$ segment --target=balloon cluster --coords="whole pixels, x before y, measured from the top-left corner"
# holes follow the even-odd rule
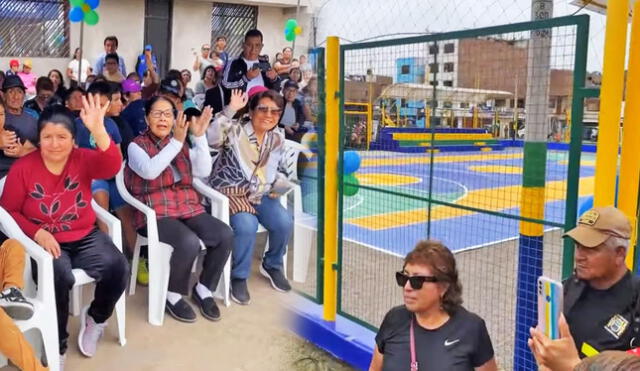
[[[95,9],[99,6],[101,0],[68,0],[72,7],[69,14],[69,20],[72,22],[79,22],[84,21],[88,25],[94,25],[98,23],[99,19],[99,15]]]
[[[286,41],[294,41],[296,37],[302,33],[302,29],[298,24],[297,20],[295,19],[288,19],[286,22],[284,32]]]
[[[359,182],[356,176],[355,177],[355,172],[360,168],[361,160],[359,154],[355,151],[345,151],[343,157],[343,185],[344,183],[343,191],[344,195],[349,196],[353,196],[358,193],[359,189]]]

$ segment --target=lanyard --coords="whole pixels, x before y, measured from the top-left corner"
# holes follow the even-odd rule
[[[414,321],[412,317],[410,325],[410,354],[411,358],[410,371],[418,371],[418,363],[416,359],[415,345],[414,326]]]

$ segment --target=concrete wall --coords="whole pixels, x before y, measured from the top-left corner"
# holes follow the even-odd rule
[[[137,56],[141,53],[144,46],[145,0],[102,0],[99,8],[100,22],[95,26],[85,26],[84,39],[84,56],[93,66],[97,58],[104,50],[103,43],[105,36],[114,35],[119,39],[118,53],[124,57],[128,73],[134,70]],[[192,49],[199,53],[200,46],[211,40],[211,13],[213,1],[193,0],[174,0],[173,12],[171,61],[170,68],[180,69],[191,68],[195,59]],[[272,60],[276,52],[292,44],[284,39],[284,24],[288,18],[295,18],[295,7],[260,6],[258,12],[258,27],[265,35],[263,54],[268,54]],[[46,75],[50,69],[56,68],[65,73],[67,65],[71,59],[71,55],[65,58],[30,58],[33,62],[33,72],[38,75]],[[299,23],[304,31],[296,40],[296,58],[302,53],[307,54],[307,48],[311,26],[311,16],[308,12],[309,6],[301,9]],[[70,23],[70,45],[71,53],[79,46],[80,32],[80,23]],[[0,69],[7,70],[9,60],[15,57],[0,57]],[[199,72],[192,73],[192,86],[199,78]],[[259,5],[265,2],[244,1],[245,5]]]
[[[100,21],[96,26],[84,26],[84,57],[93,65],[98,55],[104,51],[103,42],[105,37],[111,35],[117,36],[119,40],[119,46],[118,53],[124,57],[128,72],[133,70],[137,55],[142,52],[144,35],[144,0],[102,0],[98,12],[100,16]],[[38,75],[46,75],[50,69],[58,69],[64,73],[68,64],[71,59],[71,55],[67,58],[30,58],[33,63],[33,72]],[[70,50],[71,54],[79,45],[80,39],[80,23],[70,23]],[[0,66],[1,70],[7,70],[9,60],[17,57],[0,57]],[[21,61],[28,57],[18,57]]]
[[[296,8],[280,8],[264,6],[260,6],[258,12],[258,27],[264,35],[264,48],[262,54],[269,55],[271,63],[274,63],[275,54],[287,46],[292,46],[292,42],[285,41],[284,28],[286,20],[290,18],[296,18]],[[311,15],[307,13],[307,7],[300,10],[299,20],[299,24],[302,28],[303,33],[296,38],[295,47],[295,58],[298,58],[300,54],[307,54],[307,50],[309,43],[309,35],[311,31]]]
[[[200,55],[200,48],[202,44],[211,42],[211,20],[212,2],[208,2],[187,0],[175,0],[173,10],[172,43],[171,68],[181,70],[186,68],[192,71],[192,81],[191,85],[192,89],[200,78],[199,72],[192,70],[193,64],[195,60],[194,52]]]

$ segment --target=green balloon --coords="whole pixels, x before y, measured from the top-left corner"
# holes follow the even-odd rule
[[[294,29],[298,24],[296,19],[289,19],[286,21],[285,28],[286,29]]]
[[[294,41],[296,37],[295,33],[293,32],[287,32],[285,35],[286,42],[287,41]]]
[[[72,7],[80,7],[84,4],[84,0],[69,0],[70,3]]]
[[[99,17],[98,13],[94,10],[88,11],[90,12],[85,13],[84,21],[89,25],[94,25],[98,23],[99,21]]]
[[[343,192],[345,196],[353,196],[357,194],[359,190],[359,182],[358,180],[353,173],[344,176],[343,179],[344,186],[343,187]]]

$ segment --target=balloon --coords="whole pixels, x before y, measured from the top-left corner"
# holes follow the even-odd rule
[[[72,8],[69,14],[69,20],[72,22],[78,22],[82,21],[84,17],[84,13],[80,7],[76,7]]]
[[[285,40],[287,41],[291,41],[295,40],[295,33],[291,32],[286,32],[290,30],[285,30]]]
[[[302,32],[302,28],[300,26],[296,26],[294,29],[294,32],[296,36],[301,34]]]
[[[345,151],[343,157],[343,174],[347,175],[355,172],[360,168],[361,160],[359,154],[355,151]]]
[[[85,3],[89,6],[91,10],[96,9],[100,4],[100,0],[85,0]]]
[[[289,28],[294,29],[298,24],[296,19],[289,19],[286,21],[285,28],[287,29]]]
[[[359,182],[357,178],[356,178],[354,174],[348,174],[343,177],[343,181],[344,185],[343,188],[343,192],[345,196],[353,196],[358,193],[359,189]]]
[[[70,3],[72,7],[79,7],[83,5],[84,1],[85,0],[69,0]]]
[[[88,25],[94,25],[98,23],[99,19],[98,13],[94,10],[88,11],[90,12],[85,13],[84,20]]]

